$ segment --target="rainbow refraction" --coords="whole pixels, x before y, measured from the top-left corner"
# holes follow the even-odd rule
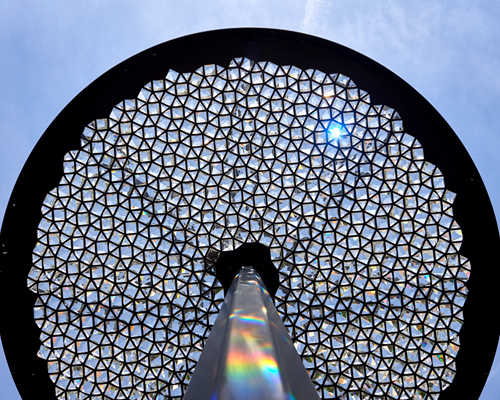
[[[311,400],[319,398],[304,367],[258,273],[251,267],[243,267],[234,279],[218,318],[211,333],[185,396],[183,400]]]
[[[231,314],[228,322],[230,326],[230,334],[228,354],[226,364],[227,389],[237,398],[246,398],[251,392],[252,398],[262,391],[268,392],[274,392],[273,398],[280,399],[288,399],[284,391],[279,369],[271,339],[270,329],[267,323],[266,309],[261,302],[253,301],[246,304],[237,304],[243,300],[236,291],[235,302],[236,310]],[[259,284],[257,279],[249,279],[242,283],[243,287],[239,290],[252,289],[244,286],[255,286],[254,291],[259,298],[261,289],[267,293]]]

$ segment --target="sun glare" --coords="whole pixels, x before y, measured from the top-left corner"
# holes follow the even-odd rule
[[[341,129],[337,126],[333,126],[335,127],[331,127],[328,131],[328,135],[329,133],[330,138],[337,138],[341,136]]]

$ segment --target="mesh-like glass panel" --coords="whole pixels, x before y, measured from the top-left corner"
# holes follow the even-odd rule
[[[446,189],[441,171],[425,160],[420,142],[406,133],[397,111],[376,104],[346,76],[235,58],[227,68],[207,64],[192,73],[169,72],[166,78],[146,85],[136,98],[119,103],[108,117],[92,122],[82,134],[82,149],[66,154],[62,181],[46,196],[27,286],[38,295],[34,317],[42,332],[39,356],[45,359],[59,399],[140,399],[181,398],[223,300],[223,292],[210,267],[220,251],[234,249],[242,243],[257,241],[270,247],[273,261],[282,275],[275,303],[322,398],[363,399],[435,399],[453,380],[469,269],[468,261],[458,254],[463,235],[452,214],[454,194]]]

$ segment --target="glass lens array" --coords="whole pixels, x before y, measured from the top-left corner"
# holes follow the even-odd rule
[[[34,312],[42,343],[38,355],[45,359],[59,399],[181,399],[223,300],[223,289],[215,279],[211,266],[220,251],[233,249],[246,242],[258,241],[270,247],[282,281],[274,301],[321,398],[362,399],[435,399],[453,381],[470,266],[467,260],[458,254],[463,235],[452,214],[454,194],[446,189],[441,171],[425,160],[421,144],[406,132],[396,110],[376,104],[346,76],[235,58],[227,68],[208,64],[191,73],[168,72],[167,77],[147,84],[136,98],[119,103],[107,118],[95,120],[82,133],[82,148],[65,155],[63,180],[45,198],[27,287],[39,295]]]

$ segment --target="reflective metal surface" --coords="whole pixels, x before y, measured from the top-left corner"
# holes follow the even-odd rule
[[[203,351],[183,400],[243,400],[247,399],[272,400],[310,400],[319,398],[284,325],[280,318],[258,273],[252,267],[244,266],[233,282]]]

